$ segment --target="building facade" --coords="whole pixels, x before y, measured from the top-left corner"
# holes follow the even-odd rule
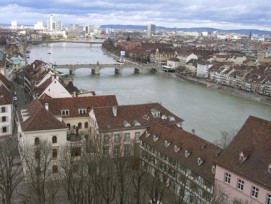
[[[222,152],[216,163],[215,185],[220,193],[220,203],[240,203],[263,204],[271,204],[271,153],[270,149],[271,139],[271,122],[256,117],[250,116],[228,147]]]
[[[221,149],[215,145],[208,142],[193,134],[186,132],[179,127],[173,124],[166,124],[162,122],[155,123],[142,134],[140,138],[141,142],[140,148],[141,162],[142,168],[153,176],[158,176],[162,186],[164,185],[178,196],[179,203],[191,203],[195,204],[200,203],[212,203],[212,198],[214,190],[215,164],[214,163],[215,159],[219,156]]]
[[[89,112],[90,121],[91,139],[96,142],[98,148],[100,152],[106,156],[111,156],[118,155],[121,150],[121,155],[126,155],[132,153],[133,145],[139,143],[139,138],[142,133],[155,121],[160,120],[170,123],[176,124],[181,127],[183,120],[178,117],[159,104],[157,103],[151,103],[147,104],[131,105],[120,106],[102,107],[94,108]]]

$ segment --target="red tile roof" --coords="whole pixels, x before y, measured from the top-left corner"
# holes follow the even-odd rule
[[[45,130],[62,129],[66,129],[67,127],[64,123],[60,121],[49,111],[45,109],[42,103],[38,100],[33,101],[22,108],[17,110],[17,117],[21,125],[23,131],[32,131]]]
[[[7,79],[4,75],[0,73],[0,81],[4,84],[6,88],[12,92],[16,91],[15,90],[15,87],[13,83]]]
[[[79,113],[78,109],[83,108],[89,110],[90,110],[94,107],[111,106],[118,105],[118,103],[115,95],[108,95],[106,96],[92,96],[82,97],[62,98],[48,98],[40,99],[40,101],[43,105],[44,107],[45,103],[48,103],[49,109],[54,115],[61,115],[61,110],[69,110],[69,115],[67,116],[63,116],[65,119],[65,117],[69,118],[74,117],[84,117],[82,116],[88,117],[88,113],[81,115]]]
[[[156,149],[158,151],[163,153],[169,157],[179,162],[181,165],[186,167],[207,180],[212,183],[214,182],[214,173],[212,173],[212,166],[222,150],[221,148],[197,136],[183,130],[179,128],[175,125],[170,124],[166,124],[162,122],[155,123],[140,136],[140,139]],[[186,149],[191,153],[187,158],[185,154]],[[198,165],[198,157],[204,162],[202,164]],[[165,140],[171,144],[167,147],[165,145]],[[160,138],[155,142],[154,139],[154,135]],[[147,138],[146,132],[151,134]],[[181,148],[177,151],[176,150],[177,148]]]
[[[0,105],[5,105],[14,103],[13,102],[13,92],[11,92],[3,85],[1,85],[0,88]]]
[[[94,113],[96,118],[99,129],[100,132],[105,131],[110,131],[114,130],[125,129],[124,123],[129,123],[132,127],[126,127],[127,129],[131,129],[145,128],[150,126],[154,121],[161,120],[161,116],[168,117],[163,121],[169,121],[170,116],[171,117],[176,119],[169,122],[174,123],[181,123],[183,120],[169,111],[158,103],[147,103],[149,104],[126,105],[116,106],[116,111],[117,113],[115,117],[113,114],[113,107],[105,107],[93,108]],[[153,116],[152,112],[160,112],[160,116],[156,117]],[[134,125],[138,121],[140,125],[138,126]]]
[[[269,121],[252,116],[250,116],[240,130],[233,140],[229,145],[223,152],[217,161],[217,164],[228,170],[233,172],[241,176],[257,183],[267,188],[271,189],[271,175],[268,171],[268,167],[271,163],[271,121]],[[248,157],[244,162],[240,162],[239,155],[242,152],[248,156]]]

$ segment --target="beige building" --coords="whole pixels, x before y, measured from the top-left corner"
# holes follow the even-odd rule
[[[132,153],[133,145],[139,142],[139,137],[153,122],[161,120],[168,123],[175,124],[181,127],[183,120],[178,117],[159,104],[157,103],[151,103],[147,104],[131,105],[116,106],[100,107],[94,108],[90,111],[89,115],[90,119],[91,139],[97,143],[99,151],[106,156],[116,156],[120,154],[125,155]]]

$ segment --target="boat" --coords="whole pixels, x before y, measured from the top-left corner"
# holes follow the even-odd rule
[[[51,52],[48,52],[48,54],[51,54]]]

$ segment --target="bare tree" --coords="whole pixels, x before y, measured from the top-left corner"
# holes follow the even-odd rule
[[[68,200],[73,204],[81,204],[83,199],[83,193],[82,189],[84,184],[84,171],[83,167],[82,162],[80,159],[76,158],[78,156],[73,155],[73,154],[70,149],[70,147],[66,146],[61,151],[61,157],[60,162],[61,170],[60,174],[62,185],[67,194]]]
[[[46,141],[39,141],[39,144],[27,146],[22,147],[23,163],[24,170],[27,184],[26,185],[29,192],[31,196],[32,201],[37,203],[42,204],[46,203],[46,193],[50,185],[47,184],[47,181],[53,176],[51,171],[53,158],[52,151],[52,146]]]
[[[222,131],[221,134],[221,138],[219,140],[215,140],[214,143],[215,144],[220,147],[224,149],[229,145],[232,140],[238,132],[238,130],[237,129],[233,129],[229,131]]]
[[[158,170],[154,169],[154,175],[148,175],[147,179],[147,183],[146,188],[150,202],[151,203],[153,204],[162,203],[165,189],[166,188],[165,181],[163,181],[163,176]]]
[[[20,159],[18,155],[18,148],[16,140],[13,138],[7,138],[9,139],[0,142],[0,191],[2,199],[1,200],[3,204],[10,204],[11,202],[13,193],[15,189],[21,181],[22,181],[23,177]]]
[[[132,182],[134,189],[134,195],[136,203],[137,204],[143,203],[143,200],[144,196],[142,194],[143,188],[146,184],[146,175],[147,173],[143,170],[141,170],[139,165],[140,161],[139,158],[138,160],[134,160],[132,166],[133,171],[132,174]]]

